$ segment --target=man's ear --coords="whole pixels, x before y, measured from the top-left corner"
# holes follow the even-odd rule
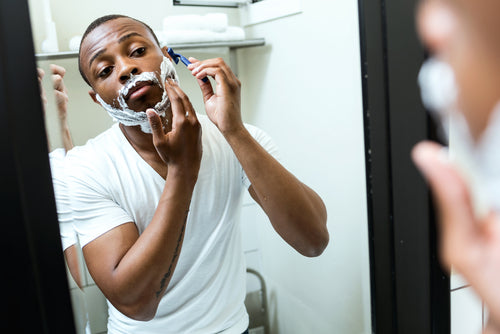
[[[101,104],[97,99],[96,97],[97,93],[92,89],[88,91],[89,94],[93,101],[98,104],[101,105]]]
[[[168,48],[169,47],[165,46],[161,48],[163,55],[168,58],[172,61],[172,59],[170,55],[168,53]]]

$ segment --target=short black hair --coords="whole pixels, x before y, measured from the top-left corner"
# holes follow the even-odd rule
[[[154,37],[155,41],[161,49],[159,41],[156,35],[151,27],[145,23],[139,20],[125,15],[115,14],[109,14],[111,15],[106,15],[98,18],[91,22],[85,31],[81,39],[78,57],[78,65],[80,73],[85,82],[90,86],[91,86],[90,82],[84,74],[83,71],[80,60],[81,45],[87,36],[89,34],[98,27],[106,22],[120,18],[127,18],[135,21],[140,23],[146,27],[152,35]]]

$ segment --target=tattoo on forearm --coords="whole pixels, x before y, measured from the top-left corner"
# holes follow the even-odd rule
[[[172,267],[173,267],[178,256],[179,255],[181,242],[182,242],[185,229],[189,210],[186,212],[184,220],[179,237],[177,241],[177,243],[176,247],[174,251],[173,257],[166,274],[162,278],[160,283],[160,287],[158,291],[156,291],[156,297],[159,298],[162,292],[166,285],[167,280],[168,280],[172,273]]]

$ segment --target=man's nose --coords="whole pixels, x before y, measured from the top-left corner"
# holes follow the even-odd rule
[[[456,34],[457,22],[457,18],[450,5],[442,2],[429,0],[425,1],[422,1],[417,12],[417,26],[421,40],[432,53],[440,53],[445,51],[452,39]]]
[[[123,83],[130,79],[131,75],[135,75],[139,73],[139,69],[138,68],[134,63],[130,62],[123,62],[120,72],[120,81]]]

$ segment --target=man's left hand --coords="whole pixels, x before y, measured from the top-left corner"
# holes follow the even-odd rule
[[[188,59],[193,63],[187,67],[197,79],[202,91],[206,112],[210,119],[224,135],[228,135],[237,131],[243,127],[241,116],[241,83],[229,67],[222,58],[211,59],[200,61],[192,57]],[[204,82],[201,80],[206,77],[211,77],[215,79],[216,85],[215,92],[213,89],[210,81]]]

